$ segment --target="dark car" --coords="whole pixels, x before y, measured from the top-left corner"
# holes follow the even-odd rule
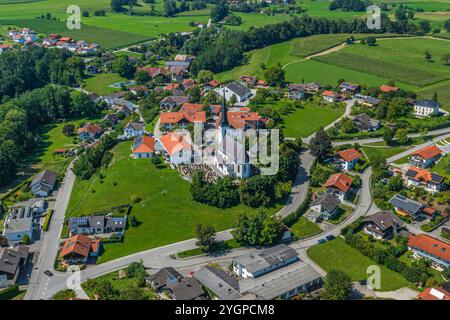
[[[320,239],[316,242],[319,244],[325,243],[327,241],[323,239]]]
[[[336,237],[332,235],[328,235],[328,237],[327,235],[325,239],[328,241],[336,239],[334,238]]]
[[[47,270],[43,273],[50,277],[54,275],[53,274],[51,271]]]

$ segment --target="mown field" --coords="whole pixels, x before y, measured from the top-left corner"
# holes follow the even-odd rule
[[[91,92],[97,93],[99,95],[107,95],[119,91],[116,89],[108,86],[112,85],[111,84],[127,80],[121,77],[115,73],[103,73],[101,74],[94,75],[86,79],[86,85],[85,89]]]
[[[315,245],[307,250],[308,256],[322,268],[328,272],[332,270],[340,270],[348,274],[353,281],[358,281],[367,280],[367,267],[378,264],[375,261],[361,254],[360,252],[346,244],[343,240],[339,238],[319,245]],[[381,289],[378,291],[390,291],[399,289],[405,287],[411,286],[411,284],[399,274],[381,265]]]
[[[108,169],[101,171],[105,177],[102,184],[97,175],[91,181],[76,181],[67,212],[67,216],[73,216],[88,215],[96,211],[106,209],[131,202],[131,196],[135,195],[143,199],[139,203],[135,203],[131,212],[137,219],[139,223],[139,227],[127,229],[124,243],[105,245],[105,251],[99,259],[100,263],[136,252],[195,237],[195,227],[197,223],[213,225],[217,231],[227,229],[232,227],[239,213],[256,210],[241,205],[228,209],[220,209],[194,202],[189,190],[190,184],[181,178],[177,172],[169,168],[156,169],[149,159],[130,160],[131,142],[125,142],[118,145],[114,151],[114,160]],[[270,212],[275,212],[282,206],[266,209]]]

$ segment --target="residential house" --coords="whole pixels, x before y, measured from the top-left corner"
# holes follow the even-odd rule
[[[89,140],[93,140],[98,138],[102,135],[103,131],[102,127],[98,125],[90,123],[78,129],[77,132],[79,139],[84,141]]]
[[[318,93],[321,89],[322,88],[320,84],[321,83],[316,82],[306,83],[306,89],[307,93],[313,94]]]
[[[128,138],[139,137],[143,136],[145,132],[145,124],[143,123],[130,121],[124,128],[124,136]]]
[[[207,265],[199,268],[193,273],[193,277],[198,280],[201,284],[210,290],[214,295],[216,297],[221,300],[236,300],[242,297],[239,291],[239,283],[237,279],[236,279],[226,272],[218,267],[214,266]]]
[[[151,275],[146,278],[146,283],[150,285],[153,289],[159,292],[169,286],[181,281],[184,277],[177,271],[171,267],[167,267],[162,269],[155,273],[156,274]]]
[[[45,197],[49,196],[54,189],[57,181],[57,173],[54,172],[49,170],[45,170],[41,172],[32,180],[32,181],[30,185],[31,191],[33,195],[41,197]]]
[[[448,244],[435,238],[429,236],[425,234],[419,234],[417,235],[410,235],[407,243],[408,249],[412,251],[414,255],[425,259],[430,261],[434,265],[441,268],[446,268],[450,267],[450,244]]]
[[[21,271],[26,264],[28,257],[29,251],[28,247],[21,245],[11,248],[4,248],[0,247],[0,288],[10,286],[15,284]]]
[[[305,98],[306,90],[306,85],[302,84],[289,84],[288,89],[288,97],[289,99],[300,100],[304,98]]]
[[[116,114],[108,114],[103,117],[102,122],[108,124],[112,126],[114,126],[120,122],[120,120]]]
[[[256,278],[270,272],[288,265],[298,260],[298,252],[287,245],[283,244],[280,244],[273,247],[260,251],[253,252],[239,257],[233,258],[233,272],[241,278]]]
[[[238,103],[241,102],[246,102],[252,95],[252,93],[247,87],[236,81],[235,81],[220,89],[216,90],[217,93],[221,96],[225,96],[225,100],[228,101],[230,100],[232,96],[235,96]]]
[[[340,89],[342,93],[349,93],[353,94],[357,93],[360,89],[360,86],[356,84],[352,84],[348,82],[342,82],[339,86]]]
[[[409,216],[415,219],[419,218],[422,214],[422,210],[425,206],[423,204],[416,201],[408,198],[404,196],[397,194],[395,194],[389,201],[389,202],[394,208],[397,214],[401,215],[402,216]]]
[[[239,284],[241,293],[244,299],[250,298],[260,300],[285,299],[289,299],[301,293],[307,293],[319,288],[322,283],[322,279],[319,273],[312,267],[308,264],[302,261],[297,261],[287,266],[275,270],[256,278],[247,278],[240,281]]]
[[[218,81],[214,79],[210,81],[204,85],[204,90],[205,92],[216,89],[216,88],[220,86],[220,82],[218,82]]]
[[[76,217],[70,219],[69,223],[70,233],[71,236],[79,234],[86,235],[93,235],[98,234],[113,233],[120,236],[124,235],[125,230],[127,221],[127,217],[116,217],[108,215],[94,215],[90,216]]]
[[[366,106],[371,107],[378,106],[381,102],[381,100],[377,98],[369,96],[365,96],[362,100],[362,102],[361,103]]]
[[[413,167],[414,166],[422,168],[427,168],[432,166],[441,158],[442,154],[442,150],[438,147],[436,145],[432,145],[421,149],[411,154],[410,163]]]
[[[160,103],[160,107],[161,109],[166,111],[170,111],[177,107],[179,107],[185,103],[189,102],[189,97],[185,95],[171,95],[173,96],[168,96],[163,99]]]
[[[185,90],[188,90],[194,88],[196,84],[195,80],[190,78],[191,79],[184,79],[181,84],[182,84]]]
[[[352,148],[343,150],[337,152],[336,155],[340,164],[341,168],[345,170],[352,170],[358,162],[359,160],[362,156],[355,148]]]
[[[324,194],[319,196],[312,202],[310,206],[311,212],[308,212],[306,216],[310,220],[314,222],[318,222],[322,220],[326,220],[333,219],[339,211],[339,201],[334,195],[330,194]]]
[[[199,111],[198,108],[186,108],[177,112],[162,112],[160,115],[160,125],[167,130],[171,130],[175,125],[181,128],[185,128],[189,124],[200,123],[198,124],[204,125],[206,122],[206,111]]]
[[[363,231],[377,239],[389,239],[399,233],[403,228],[404,224],[397,216],[392,213],[388,211],[381,211],[367,217],[363,221]]]
[[[376,119],[371,118],[370,116],[365,113],[357,115],[353,119],[353,121],[356,125],[359,131],[365,132],[374,131],[378,130],[380,127],[380,121]]]
[[[184,164],[190,164],[192,161],[192,145],[185,136],[172,132],[170,132],[158,138],[156,147],[169,157],[169,162],[175,165]]]
[[[184,300],[188,301],[193,300],[207,300],[207,296],[204,290],[201,285],[196,279],[192,278],[185,278],[181,281],[168,285],[165,289],[174,300]]]
[[[183,85],[179,83],[169,83],[164,87],[164,91],[166,92],[170,92],[173,95],[183,95],[185,89]]]
[[[336,196],[340,201],[344,201],[346,198],[350,190],[353,179],[352,179],[343,173],[338,173],[330,176],[326,182],[325,181],[324,188],[325,186],[327,192]]]
[[[418,299],[421,300],[431,301],[440,300],[450,300],[450,292],[447,290],[441,287],[433,287],[431,288],[427,288],[418,295]]]
[[[322,92],[323,100],[330,103],[334,103],[339,101],[341,100],[341,96],[337,93],[333,91],[327,90],[326,90]]]
[[[148,73],[149,77],[153,80],[157,78],[158,78],[159,82],[166,82],[168,79],[169,75],[169,71],[167,68],[153,67],[146,67],[142,68],[138,68],[138,71],[143,71]]]
[[[21,242],[26,235],[33,242],[33,237],[34,225],[33,221],[34,215],[34,210],[30,207],[16,207],[18,208],[13,208],[4,222],[3,235],[8,241],[8,243],[13,244]]]
[[[430,172],[430,171],[416,167],[410,167],[406,172],[404,176],[408,187],[420,187],[424,189],[429,192],[434,193],[443,190],[444,186],[444,177],[438,174]]]
[[[129,88],[130,92],[134,94],[135,95],[143,94],[144,96],[148,94],[149,93],[149,89],[148,87],[144,85],[139,85],[141,86],[137,86]]]
[[[397,92],[400,89],[398,88],[393,86],[383,85],[381,86],[380,87],[380,91],[383,93]]]
[[[132,158],[136,159],[141,158],[150,158],[154,156],[155,150],[154,143],[155,145],[155,140],[153,137],[145,136],[141,136],[136,138],[135,137],[134,143],[132,147]]]
[[[76,264],[85,264],[89,257],[94,257],[98,256],[100,249],[100,239],[92,239],[87,236],[80,234],[72,236],[66,240],[61,250],[59,255],[63,262],[64,263],[69,265]]]
[[[257,78],[252,76],[245,75],[240,77],[241,82],[248,87],[252,87],[256,85],[258,80]]]
[[[426,117],[433,115],[438,115],[439,113],[439,103],[433,100],[419,100],[414,103],[414,109],[413,114],[417,116]]]

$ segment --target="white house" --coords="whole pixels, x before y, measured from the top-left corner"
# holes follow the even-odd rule
[[[236,81],[234,81],[226,86],[215,91],[222,96],[225,96],[225,98],[228,102],[234,95],[236,97],[236,101],[239,102],[244,102],[248,100],[252,95],[252,93],[247,87]]]
[[[124,128],[124,136],[128,138],[143,136],[145,132],[145,126],[143,123],[133,122],[129,122]]]
[[[132,158],[136,159],[143,158],[150,158],[154,156],[155,150],[154,145],[156,140],[152,137],[146,136],[140,136],[135,139],[132,148]]]
[[[55,187],[57,179],[57,175],[56,173],[49,170],[45,170],[41,172],[33,179],[33,180],[30,185],[31,190],[34,196],[45,197],[50,195],[51,192]]]
[[[433,115],[438,115],[439,113],[439,103],[433,100],[419,100],[414,103],[414,109],[413,114],[417,116],[420,116],[425,117]]]
[[[184,164],[190,164],[192,161],[192,146],[187,137],[183,135],[174,132],[170,132],[158,138],[155,148],[157,150],[161,150],[168,156],[170,163],[175,165]]]
[[[341,96],[337,93],[332,91],[326,90],[322,93],[323,99],[324,101],[328,102],[333,103],[337,102],[341,100]]]

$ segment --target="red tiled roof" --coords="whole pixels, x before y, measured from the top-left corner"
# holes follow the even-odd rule
[[[98,134],[104,131],[103,130],[100,126],[99,126],[95,124],[88,124],[83,127],[78,129],[77,131],[78,135],[85,132],[90,133],[94,135]]]
[[[208,85],[210,85],[212,87],[216,87],[220,85],[220,83],[216,80],[215,79],[211,80],[209,83],[208,81]]]
[[[206,121],[206,113],[203,111],[199,111],[197,112],[189,110],[186,110],[182,112],[162,112],[160,116],[160,123],[163,124],[174,124],[179,122],[184,119],[189,122],[193,123],[196,122],[200,122],[205,123]]]
[[[228,111],[227,114],[228,119],[230,126],[236,129],[243,129],[247,121],[258,121],[259,119],[259,113],[255,112],[239,111]],[[216,128],[218,128],[221,117],[221,113],[220,112],[219,117],[216,121]]]
[[[430,207],[426,207],[422,210],[427,216],[431,216],[436,213],[436,209]]]
[[[323,91],[322,95],[330,97],[333,97],[337,95],[337,93],[329,90],[324,90],[326,91]]]
[[[442,154],[442,151],[436,145],[432,145],[419,150],[413,153],[412,155],[417,155],[423,158],[424,159],[428,159],[436,157]]]
[[[444,242],[429,236],[425,234],[419,234],[417,235],[410,235],[408,241],[408,246],[419,249],[427,253],[440,258],[450,263],[450,245]]]
[[[380,86],[380,91],[384,93],[395,92],[399,90],[399,88],[385,85],[381,85],[383,86]]]
[[[159,75],[167,76],[168,74],[168,69],[164,68],[154,67],[142,67],[144,68],[139,68],[138,71],[146,71],[149,75],[151,78],[155,77]]]
[[[160,143],[161,143],[166,150],[171,156],[182,149],[185,149],[190,150],[191,146],[189,142],[182,136],[172,132],[170,132],[165,135],[159,138]]]
[[[337,155],[345,161],[348,162],[358,159],[362,156],[355,148],[351,148],[349,149],[348,149],[337,152]]]
[[[343,192],[347,192],[349,189],[353,181],[351,178],[346,175],[342,173],[338,173],[330,176],[324,185],[324,187],[328,188],[330,187],[334,187],[338,189]]]
[[[140,144],[134,148],[132,152],[135,153],[154,153],[155,149],[154,150],[154,145],[155,141],[153,137],[145,136],[144,136],[140,138],[135,138],[138,139],[142,139]]]
[[[429,300],[427,301],[436,300],[450,300],[450,292],[442,288],[438,287],[433,287],[435,288],[427,288],[417,296],[421,300]]]
[[[416,172],[416,174],[413,178],[420,181],[424,181],[429,182],[433,180],[433,176],[431,172],[425,169],[420,168],[413,166],[409,168],[408,171],[412,171]]]
[[[67,239],[62,248],[59,256],[63,258],[69,254],[74,253],[82,256],[87,257],[91,251],[93,252],[97,252],[99,248],[100,243],[100,239],[92,239],[84,235],[78,234]]]

